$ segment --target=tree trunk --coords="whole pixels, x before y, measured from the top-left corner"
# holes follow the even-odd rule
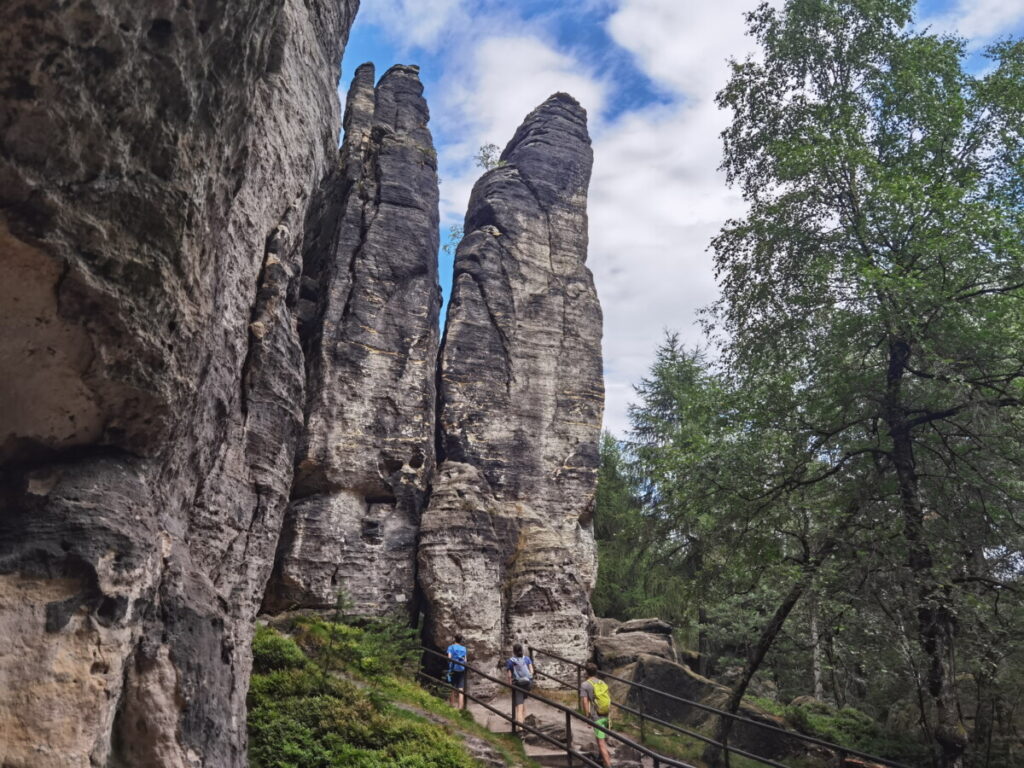
[[[948,595],[937,581],[933,569],[933,558],[924,533],[924,512],[920,494],[913,449],[913,438],[902,399],[902,379],[911,354],[911,346],[906,342],[897,338],[890,343],[885,410],[885,418],[893,443],[892,458],[900,492],[900,506],[908,548],[907,564],[915,582],[918,598],[917,612],[919,642],[929,661],[926,677],[928,693],[936,709],[936,718],[932,736],[940,751],[939,768],[962,768],[967,739],[954,699],[952,683],[952,666],[955,619],[948,606]]]
[[[810,607],[810,629],[812,673],[814,698],[822,702],[825,698],[822,674],[822,652],[818,622],[817,600],[813,600]]]
[[[698,609],[698,672],[701,676],[708,677],[711,671],[711,645],[709,636],[707,630],[707,611],[702,607]]]

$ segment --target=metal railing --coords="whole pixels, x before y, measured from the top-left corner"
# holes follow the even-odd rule
[[[690,699],[677,696],[661,690],[602,671],[601,678],[614,680],[629,686],[715,715],[781,735],[785,737],[825,749],[835,754],[837,766],[844,765],[846,757],[853,757],[890,768],[913,768],[906,764],[865,753],[855,749],[830,742],[739,715]],[[613,706],[636,716],[640,719],[641,742],[645,739],[645,725],[647,721],[696,739],[729,753],[735,754],[775,768],[788,768],[777,761],[750,753],[726,743],[718,742],[708,736],[676,724],[667,722],[644,712],[613,701]],[[543,649],[531,646],[529,652],[531,657],[543,655],[576,668],[578,682],[576,686],[577,692],[582,685],[584,665]],[[538,674],[570,687],[570,683],[538,671]]]
[[[653,768],[696,768],[691,764],[659,754],[647,747],[608,727],[598,725],[595,721],[572,709],[533,692],[519,688],[486,673],[465,661],[458,663],[465,668],[462,709],[466,709],[466,702],[470,700],[510,723],[512,734],[519,728],[543,740],[566,753],[569,768],[573,768],[575,760],[579,760],[581,766],[593,768],[603,768],[603,764],[572,747],[573,722],[577,722],[605,733],[607,737],[622,743],[652,760]],[[565,719],[565,741],[560,740],[524,722],[517,722],[515,718],[515,696],[512,696],[512,706],[509,713],[503,712],[486,701],[470,693],[470,673],[480,679],[488,681],[510,691],[518,691],[526,697],[542,703],[561,712]],[[451,690],[457,690],[454,685],[421,669],[418,674],[432,683],[439,684]],[[424,653],[448,663],[448,657],[444,654],[426,647],[421,647]]]

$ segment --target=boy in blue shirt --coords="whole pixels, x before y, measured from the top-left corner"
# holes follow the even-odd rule
[[[509,684],[514,686],[512,690],[514,713],[514,720],[513,729],[525,721],[525,701],[527,696],[526,692],[532,688],[535,671],[532,659],[524,654],[523,647],[520,643],[514,643],[513,648],[513,656],[507,660],[505,665]]]
[[[467,649],[463,644],[463,637],[457,632],[454,636],[455,642],[448,647],[447,654],[449,661],[449,680],[452,686],[449,701],[451,706],[461,708],[464,704],[465,674],[466,670],[464,665],[468,656]]]

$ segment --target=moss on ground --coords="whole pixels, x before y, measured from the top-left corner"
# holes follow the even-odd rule
[[[358,626],[305,617],[288,624],[289,636],[269,627],[259,627],[253,643],[254,669],[248,699],[249,758],[253,768],[477,768],[478,764],[469,754],[458,734],[469,733],[487,741],[512,766],[530,766],[519,741],[492,734],[417,685],[411,678],[418,653],[410,632],[391,622],[365,622]]]

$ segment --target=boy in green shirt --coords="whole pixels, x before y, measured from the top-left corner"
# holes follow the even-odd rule
[[[584,714],[595,722],[595,733],[598,749],[605,768],[611,768],[610,754],[606,742],[607,732],[604,730],[610,728],[610,697],[607,684],[601,679],[597,666],[593,662],[589,662],[584,666],[588,677],[581,687],[580,693]]]

